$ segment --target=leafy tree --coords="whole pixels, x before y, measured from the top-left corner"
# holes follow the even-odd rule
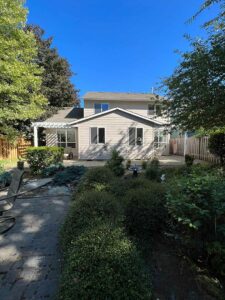
[[[225,28],[211,33],[206,41],[200,40],[195,40],[191,42],[192,50],[182,54],[181,61],[179,65],[171,76],[164,81],[167,96],[170,101],[169,113],[175,125],[179,125],[183,130],[197,130],[200,128],[207,130],[216,127],[223,127],[225,123],[225,102],[224,104],[225,94]]]
[[[52,47],[52,37],[44,39],[44,30],[36,25],[27,25],[26,30],[28,32],[32,32],[35,36],[37,42],[38,48],[38,57],[37,61],[38,65],[44,69],[42,87],[42,91],[44,95],[45,95],[49,102],[49,106],[56,107],[62,107],[71,106],[75,104],[79,104],[78,94],[78,90],[76,90],[70,79],[73,74],[70,68],[70,66],[66,59],[62,58],[58,53],[57,49]]]
[[[42,70],[35,61],[37,56],[36,42],[32,32],[25,32],[24,28],[26,24],[27,9],[23,8],[24,1],[20,0],[0,0],[0,79],[0,132],[7,135],[10,138],[15,137],[18,132],[14,127],[13,124],[15,120],[24,120],[39,117],[43,112],[47,101],[41,92],[42,74]]]

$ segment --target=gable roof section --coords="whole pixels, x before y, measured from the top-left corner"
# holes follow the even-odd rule
[[[123,92],[125,93],[115,92],[87,92],[83,97],[84,100],[88,100],[105,101],[132,101],[130,102],[137,101],[142,101],[149,102],[154,101],[161,100],[164,98],[155,94],[149,93],[131,93]]]
[[[151,123],[153,123],[160,126],[165,125],[165,124],[159,121],[152,119],[143,116],[127,110],[117,107],[106,111],[95,114],[93,114],[89,116],[75,121],[68,124],[69,125],[75,125],[89,120],[92,119],[103,116],[110,113],[117,111],[119,111],[129,115],[130,116],[134,116],[140,119],[147,121]]]

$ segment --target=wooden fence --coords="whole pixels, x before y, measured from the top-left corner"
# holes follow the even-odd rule
[[[10,143],[8,140],[2,137],[0,137],[0,160],[5,159],[9,159],[11,160],[16,159],[20,157],[24,157],[26,153],[27,148],[31,146],[31,142],[26,140],[22,138],[19,138],[15,144]]]
[[[198,159],[208,161],[214,163],[219,163],[219,158],[210,153],[208,149],[208,137],[203,137],[199,138],[193,137],[191,137],[186,139],[186,154],[193,155],[195,159]],[[183,138],[175,138],[170,140],[170,152],[171,154],[180,155],[184,155],[184,145],[185,139]]]

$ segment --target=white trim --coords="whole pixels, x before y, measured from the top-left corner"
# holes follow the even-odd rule
[[[52,128],[73,128],[68,124],[70,123],[52,122],[34,122],[33,124],[32,122],[32,127],[37,127]]]
[[[116,107],[100,113],[91,115],[78,120],[74,121],[70,123],[67,124],[70,125],[75,125],[82,122],[107,114],[118,110],[119,111],[126,113],[129,115],[131,115],[149,122],[154,123],[161,126],[165,125],[165,124],[159,121],[154,120],[144,116],[138,114],[118,107]]]
[[[92,126],[90,127],[89,128],[89,145],[105,145],[106,143],[106,128],[101,126]],[[97,139],[97,143],[95,144],[91,142],[91,128],[97,128]],[[104,135],[105,135],[104,137],[105,143],[100,143],[98,142],[99,140],[99,128],[103,128],[104,130]]]

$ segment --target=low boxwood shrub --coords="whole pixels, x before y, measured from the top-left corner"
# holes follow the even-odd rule
[[[118,151],[114,149],[112,152],[110,160],[106,164],[109,169],[117,176],[121,176],[124,175],[125,170],[124,169],[123,163],[124,159],[119,153]]]
[[[41,147],[29,147],[27,150],[26,158],[29,165],[32,173],[35,174],[41,174],[42,170],[51,165],[56,164],[62,161],[63,158],[64,148],[60,147],[50,147],[45,146]]]
[[[78,191],[81,192],[91,190],[95,190],[99,191],[106,190],[109,188],[109,184],[114,178],[115,177],[113,173],[109,168],[105,167],[96,167],[88,170],[85,175],[80,182],[78,186]]]
[[[98,223],[103,221],[107,221],[113,223],[118,223],[122,221],[122,217],[121,204],[113,195],[106,192],[90,191],[85,192],[87,193],[77,194],[74,195],[74,200],[71,207],[70,211],[63,226],[62,231],[61,238],[63,249],[69,248],[72,239],[76,237],[79,233],[83,231],[88,227],[94,227],[93,223]]]
[[[165,206],[165,202],[166,188],[164,184],[152,182],[148,188],[144,187],[140,187],[129,191],[126,196],[125,201],[126,205],[125,212],[125,225],[127,230],[129,234],[133,235],[138,238],[143,240],[148,239],[154,236],[159,234],[163,228],[167,219],[167,211]]]
[[[133,243],[128,240],[122,229],[107,222],[104,222],[85,231],[72,241],[72,246],[67,254],[65,258],[64,268],[60,287],[59,298],[63,300],[80,299],[151,299],[151,293],[150,280],[144,271],[143,263],[137,250]]]
[[[56,185],[65,185],[75,181],[78,181],[84,174],[86,170],[87,169],[83,166],[71,166],[64,168],[63,171],[56,173],[53,179],[53,183]]]
[[[51,165],[50,166],[43,169],[42,171],[42,175],[45,177],[47,177],[55,175],[58,171],[62,171],[64,168],[63,164],[61,163],[57,163],[59,164]]]

